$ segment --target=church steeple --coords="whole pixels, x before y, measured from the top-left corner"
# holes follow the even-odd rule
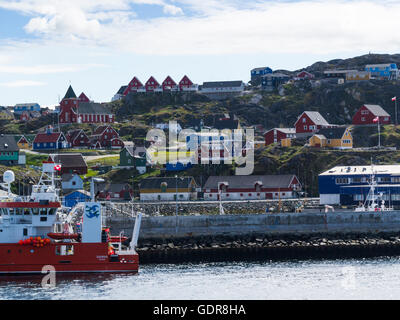
[[[73,89],[72,90],[72,86],[70,85],[63,99],[63,100],[66,99],[70,99],[75,98],[75,99],[77,98],[75,93]]]

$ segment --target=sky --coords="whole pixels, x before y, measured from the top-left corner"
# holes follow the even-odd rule
[[[144,83],[152,75],[161,83],[169,74],[177,83],[185,74],[195,83],[201,84],[205,81],[250,80],[250,69],[257,67],[269,66],[274,69],[298,70],[319,61],[327,61],[338,58],[348,58],[371,53],[400,53],[400,18],[400,1],[340,0],[317,1],[311,0],[119,0],[0,0],[0,105],[11,106],[19,103],[36,102],[43,106],[55,106],[62,99],[70,84],[78,96],[82,91],[91,99],[97,102],[108,102],[122,85],[126,85],[135,75]]]

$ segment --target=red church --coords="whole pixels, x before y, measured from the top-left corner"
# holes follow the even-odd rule
[[[366,104],[361,107],[356,113],[353,117],[352,123],[355,125],[363,125],[376,124],[373,120],[377,117],[379,117],[379,120],[380,124],[390,124],[391,122],[391,117],[381,106],[377,105],[368,105]]]
[[[114,123],[114,116],[109,108],[107,104],[95,103],[90,101],[84,93],[81,94],[79,98],[77,98],[74,91],[70,85],[66,94],[60,104],[59,111],[59,124],[68,123]]]

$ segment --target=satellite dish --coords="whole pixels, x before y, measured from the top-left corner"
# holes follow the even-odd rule
[[[15,181],[15,176],[13,171],[9,170],[8,170],[4,172],[3,177],[3,181],[6,183],[11,183]]]

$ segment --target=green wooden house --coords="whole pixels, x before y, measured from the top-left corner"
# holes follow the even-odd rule
[[[11,135],[7,135],[1,134],[0,137],[0,164],[7,165],[18,165],[19,153],[19,148],[15,140],[15,138]]]
[[[140,173],[145,173],[146,171],[147,159],[146,153],[146,149],[144,147],[126,146],[120,151],[120,166],[123,167],[133,167],[137,169]]]

